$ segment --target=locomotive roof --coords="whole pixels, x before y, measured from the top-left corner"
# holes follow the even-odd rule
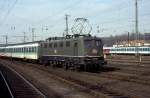
[[[81,36],[77,37],[69,37],[71,38],[63,37],[58,37],[48,38],[47,41],[43,41],[43,44],[45,42],[49,42],[62,41],[69,41],[73,40],[86,39],[97,39],[99,37],[91,36]]]

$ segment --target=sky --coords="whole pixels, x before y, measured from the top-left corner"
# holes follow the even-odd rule
[[[32,28],[34,28],[35,36],[34,40],[43,40],[49,37],[58,36],[62,36],[65,31],[65,14],[69,15],[68,18],[69,30],[69,34],[72,34],[71,28],[77,26],[75,25],[79,23],[74,21],[77,18],[84,18],[88,19],[87,23],[84,24],[87,26],[87,33],[91,25],[92,29],[91,34],[95,36],[101,37],[105,37],[113,35],[113,36],[123,34],[127,34],[127,32],[135,32],[135,0],[0,0],[0,44],[5,43],[5,37],[7,34],[8,38],[8,43],[19,43],[23,41],[23,32],[26,32],[26,37],[27,35],[26,41],[32,41]],[[150,0],[138,0],[139,18],[139,32],[141,33],[150,32]]]

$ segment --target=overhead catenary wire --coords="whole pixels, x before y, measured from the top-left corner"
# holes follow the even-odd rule
[[[57,12],[54,14],[57,16],[63,13],[68,10],[72,10],[70,9],[74,7],[79,4],[81,4],[79,3],[83,0],[78,0],[78,1],[64,8],[64,9]],[[35,25],[39,25],[39,24],[44,22],[48,20],[46,19],[53,17],[53,15],[50,15],[34,23]],[[57,18],[57,20],[58,20],[58,19]]]
[[[13,9],[15,5],[16,5],[18,0],[15,0],[14,2],[10,7],[6,13],[4,17],[0,23],[0,27],[7,19],[7,18]]]

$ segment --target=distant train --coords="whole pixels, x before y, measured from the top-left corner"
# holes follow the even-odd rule
[[[59,38],[53,37],[55,38],[51,38],[47,41],[40,41],[32,42],[17,44],[9,45],[1,47],[0,48],[0,56],[2,57],[6,57],[19,59],[23,59],[32,61],[36,61],[42,64],[48,65],[52,65],[54,67],[58,66],[67,69],[71,68],[79,70],[79,69],[86,70],[94,69],[98,69],[103,66],[105,62],[103,54],[103,43],[101,39],[96,37],[92,37],[91,35],[73,35],[71,36],[67,36],[64,38]]]
[[[105,47],[103,48],[104,54],[121,54],[132,55],[136,55],[134,54],[139,53],[141,55],[150,55],[150,46],[140,46],[136,47]]]

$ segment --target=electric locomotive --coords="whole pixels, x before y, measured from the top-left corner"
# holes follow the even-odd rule
[[[89,35],[79,35],[75,34],[77,35],[69,35],[65,37],[67,38],[50,38],[50,40],[45,42],[41,42],[40,45],[40,52],[41,50],[39,61],[40,59],[40,63],[42,63],[50,65],[63,67],[66,69],[72,68],[75,69],[89,70],[94,69],[98,69],[104,65],[105,61],[104,62],[103,49],[103,43],[101,39],[97,37],[92,37],[92,36],[88,34]]]

